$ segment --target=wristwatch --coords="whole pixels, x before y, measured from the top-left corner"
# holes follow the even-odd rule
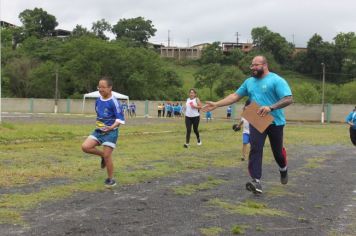
[[[273,108],[270,106],[269,105],[270,111],[273,111],[275,109]]]

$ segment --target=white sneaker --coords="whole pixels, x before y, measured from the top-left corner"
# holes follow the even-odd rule
[[[200,140],[197,144],[198,146],[202,145],[202,141]]]

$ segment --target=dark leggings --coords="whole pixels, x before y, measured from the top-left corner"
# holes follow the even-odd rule
[[[193,126],[194,133],[196,134],[197,140],[199,143],[200,139],[198,128],[200,119],[200,116],[192,117],[187,117],[186,115],[185,119],[186,131],[187,129],[186,136],[186,143],[189,144],[191,131],[191,127]]]
[[[286,167],[287,163],[287,158],[285,150],[283,146],[283,130],[284,126],[278,126],[271,124],[262,134],[257,130],[250,124],[250,143],[249,166],[249,172],[251,177],[256,179],[260,179],[262,175],[262,163],[263,149],[266,137],[269,137],[270,144],[275,160],[280,168]]]
[[[354,143],[352,144],[356,146],[356,129],[353,129],[351,126],[350,129],[350,136],[351,142]]]

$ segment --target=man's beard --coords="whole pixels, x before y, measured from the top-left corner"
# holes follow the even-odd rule
[[[262,78],[263,74],[264,74],[264,70],[262,69],[255,69],[257,70],[252,70],[252,77],[257,78],[257,79]]]

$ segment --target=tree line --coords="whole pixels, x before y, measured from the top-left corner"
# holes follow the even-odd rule
[[[247,54],[236,48],[227,53],[222,51],[220,42],[216,42],[206,47],[202,54],[202,58],[198,61],[200,68],[195,75],[196,86],[201,88],[205,87],[209,89],[209,98],[221,97],[233,91],[242,84],[245,78],[249,76],[250,72],[249,66],[254,56],[259,55],[264,55],[267,57],[270,70],[284,76],[291,85],[296,102],[305,103],[320,103],[322,90],[321,80],[322,76],[322,62],[325,66],[325,76],[327,83],[325,91],[325,101],[331,103],[354,103],[356,100],[356,37],[355,32],[343,33],[337,34],[334,38],[334,42],[331,43],[323,41],[321,35],[315,34],[309,39],[306,49],[299,52],[295,51],[295,46],[279,34],[271,31],[265,26],[252,29],[251,35],[253,40],[254,48]]]
[[[26,10],[20,13],[19,18],[23,25],[16,28],[2,28],[2,83],[4,96],[16,97],[53,98],[55,91],[55,73],[59,74],[59,92],[61,98],[71,97],[76,98],[81,97],[83,93],[91,92],[96,90],[98,79],[103,76],[111,76],[114,82],[114,90],[127,94],[133,99],[166,99],[179,100],[183,95],[182,87],[183,83],[175,71],[167,69],[164,62],[155,51],[149,49],[148,39],[155,34],[156,30],[152,22],[141,17],[129,19],[121,19],[113,26],[103,19],[93,23],[91,31],[79,25],[74,28],[71,35],[66,38],[53,37],[57,23],[56,18],[39,7],[32,10]],[[110,40],[106,35],[110,31],[116,34],[115,40]]]
[[[96,90],[97,82],[101,76],[111,76],[114,82],[114,89],[135,99],[168,100],[183,100],[187,92],[182,90],[183,80],[174,69],[167,69],[166,62],[150,46],[149,40],[157,31],[151,21],[141,17],[120,20],[112,26],[104,18],[92,23],[91,30],[77,24],[68,38],[55,37],[57,24],[56,17],[39,8],[22,11],[19,15],[22,26],[14,28],[1,27],[2,41],[2,80],[3,96],[16,97],[53,98],[55,93],[55,74],[59,75],[59,93],[61,98],[80,98],[82,94]],[[320,103],[321,95],[321,63],[325,63],[327,84],[326,91],[326,102],[335,103],[352,103],[356,101],[356,83],[354,79],[356,75],[356,37],[354,32],[336,34],[332,43],[324,41],[320,35],[316,34],[307,42],[307,50],[295,54],[295,46],[278,33],[273,32],[264,26],[252,29],[251,34],[254,46],[253,50],[246,54],[239,49],[235,49],[227,53],[222,52],[220,42],[214,42],[203,50],[201,59],[184,63],[196,65],[195,84],[197,88],[208,88],[210,94],[205,99],[220,98],[235,90],[250,73],[249,66],[253,57],[259,54],[266,55],[271,69],[285,77],[291,85],[297,102],[308,103]],[[106,33],[112,32],[115,36],[111,41]]]

